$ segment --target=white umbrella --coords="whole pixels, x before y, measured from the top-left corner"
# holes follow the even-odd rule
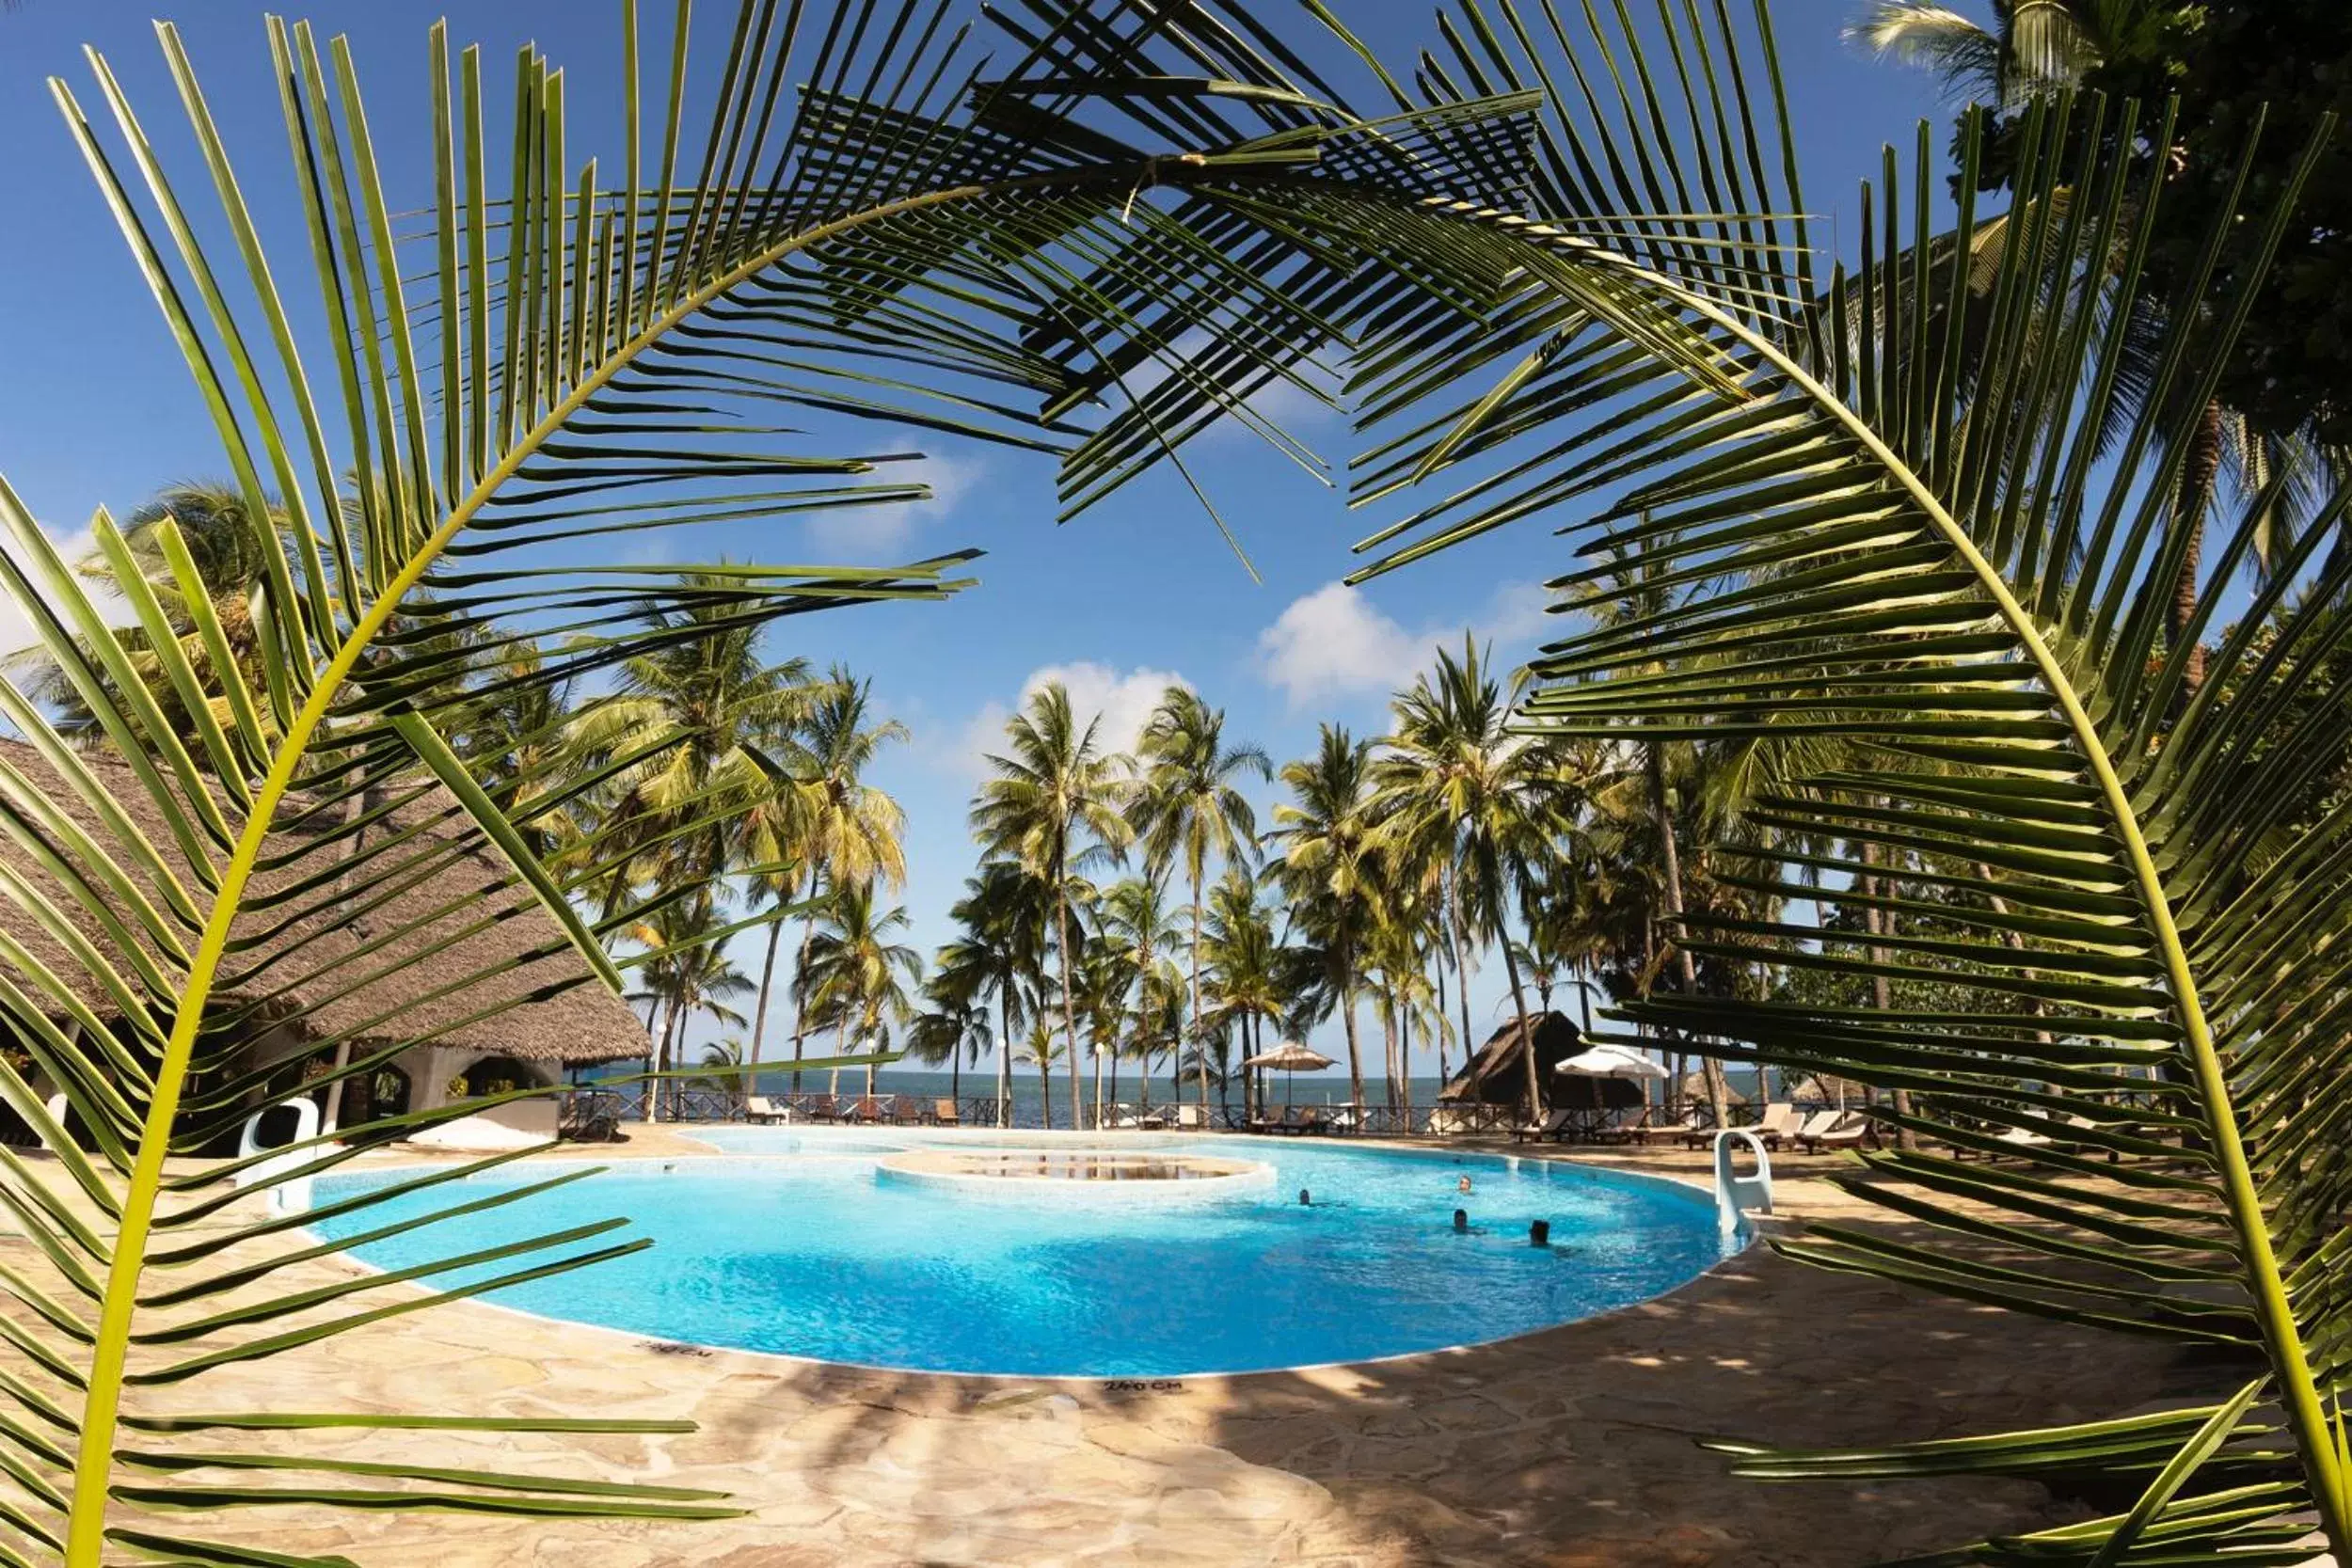
[[[1316,1053],[1297,1041],[1283,1041],[1272,1050],[1245,1059],[1242,1066],[1251,1069],[1274,1069],[1283,1070],[1286,1076],[1285,1099],[1287,1106],[1292,1101],[1291,1074],[1297,1070],[1317,1070],[1333,1065],[1333,1059]]]
[[[1558,1074],[1587,1077],[1629,1079],[1666,1079],[1670,1074],[1664,1067],[1630,1049],[1613,1044],[1598,1044],[1563,1061],[1554,1069]]]

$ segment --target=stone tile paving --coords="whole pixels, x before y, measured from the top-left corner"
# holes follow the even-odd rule
[[[381,1568],[1246,1568],[1262,1563],[1318,1568],[1835,1568],[2090,1515],[2093,1509],[2028,1482],[1948,1481],[1885,1486],[1769,1486],[1737,1480],[1693,1439],[1712,1433],[1804,1446],[1950,1435],[2013,1423],[2089,1418],[2209,1390],[2216,1379],[2158,1346],[2029,1320],[1788,1263],[1758,1247],[1658,1301],[1491,1346],[1350,1368],[1187,1380],[1173,1391],[1119,1392],[1099,1384],[885,1373],[653,1342],[462,1304],[384,1322],[336,1340],[151,1394],[145,1408],[343,1408],[544,1417],[692,1418],[693,1435],[590,1438],[389,1433],[302,1440],[306,1450],[641,1480],[727,1490],[749,1515],[717,1524],[544,1523],[449,1515],[328,1517],[299,1509],[245,1513],[206,1532],[291,1553],[340,1553]],[[1854,1206],[1834,1187],[1801,1175],[1783,1183],[1787,1225]],[[1619,1150],[1602,1158],[1695,1174],[1700,1157]],[[625,1158],[698,1148],[654,1131],[628,1145]],[[301,1267],[324,1282],[352,1269],[330,1259]]]

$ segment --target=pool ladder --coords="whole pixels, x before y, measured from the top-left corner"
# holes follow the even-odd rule
[[[1714,1185],[1720,1227],[1726,1232],[1736,1229],[1744,1212],[1772,1213],[1772,1181],[1769,1154],[1761,1139],[1744,1128],[1718,1131],[1714,1142]],[[1756,1169],[1751,1177],[1735,1174],[1735,1149],[1742,1143],[1754,1155]]]
[[[304,1147],[319,1136],[321,1123],[320,1108],[307,1095],[257,1110],[246,1119],[240,1137],[238,1156],[242,1162],[275,1147],[286,1149],[237,1170],[232,1180],[240,1188],[269,1183],[267,1202],[269,1213],[277,1215],[306,1212],[310,1206],[311,1178],[306,1175],[288,1180],[278,1180],[286,1172],[310,1164],[318,1157],[320,1149]],[[292,1108],[295,1122],[291,1135],[268,1146],[262,1143],[265,1118],[279,1108]]]

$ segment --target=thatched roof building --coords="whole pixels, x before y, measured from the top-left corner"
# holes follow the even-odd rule
[[[1583,1037],[1574,1023],[1559,1012],[1517,1017],[1501,1026],[1440,1091],[1440,1101],[1494,1104],[1521,1104],[1526,1099],[1524,1056],[1526,1037],[1533,1032],[1539,1079],[1548,1103],[1555,1094],[1557,1064],[1585,1049]],[[1639,1103],[1639,1088],[1634,1088],[1634,1102]]]
[[[561,930],[467,822],[455,800],[435,787],[368,802],[383,814],[367,826],[334,878],[321,879],[323,857],[301,858],[308,835],[328,832],[339,820],[312,821],[309,800],[288,797],[236,926],[219,986],[222,1010],[254,1037],[256,1064],[310,1054],[331,1042],[356,1053],[410,1042],[428,1056],[406,1071],[419,1106],[437,1102],[437,1090],[485,1056],[534,1065],[529,1076],[550,1082],[561,1066],[642,1057],[648,1049],[644,1025],[592,974]],[[47,897],[119,971],[132,958],[64,881],[70,874],[122,908],[120,891],[81,867],[46,865],[12,835],[0,834],[0,932],[63,982],[103,1022],[120,1017],[120,1007],[31,912],[28,896]],[[171,909],[160,880],[30,744],[0,739],[0,811],[33,819],[53,809],[86,832],[137,893],[167,914]],[[164,869],[202,907],[202,885],[145,787],[126,765],[102,752],[83,759],[100,788],[153,847]],[[61,1022],[68,1014],[0,943],[0,975]]]

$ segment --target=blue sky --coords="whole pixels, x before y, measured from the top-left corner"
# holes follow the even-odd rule
[[[963,820],[981,753],[1025,689],[1057,674],[1129,734],[1162,684],[1180,678],[1229,711],[1231,731],[1285,760],[1311,748],[1319,720],[1377,731],[1390,689],[1406,681],[1436,641],[1475,627],[1508,663],[1525,658],[1543,631],[1538,579],[1562,568],[1566,547],[1537,525],[1519,528],[1356,592],[1334,587],[1370,518],[1349,515],[1338,495],[1247,435],[1220,432],[1190,450],[1191,460],[1263,577],[1253,583],[1173,474],[1160,473],[1068,526],[1055,525],[1051,471],[1043,460],[926,438],[935,501],[878,515],[711,531],[675,558],[879,562],[979,546],[981,586],[947,605],[878,607],[796,622],[774,652],[846,660],[873,676],[879,704],[914,732],[874,773],[907,807],[914,940],[927,951],[946,935],[946,911],[975,859]],[[154,0],[31,0],[0,19],[0,208],[14,218],[0,269],[0,469],[53,533],[74,535],[99,504],[124,513],[168,481],[221,472],[217,445],[189,379],[53,103],[45,78],[62,74],[91,112],[101,103],[80,52],[86,41],[104,52],[168,157],[185,157],[184,124],[149,24]],[[455,42],[480,41],[494,83],[521,43],[534,40],[568,71],[574,150],[614,150],[596,104],[618,105],[617,4],[500,3],[438,7],[372,0],[318,6],[308,13],[324,34],[349,33],[396,205],[425,198],[424,30],[446,9]],[[1791,0],[1775,8],[1810,210],[1830,219],[1819,238],[1851,248],[1858,181],[1875,175],[1883,140],[1909,150],[1918,116],[1941,114],[1931,79],[1865,58],[1837,36],[1858,4]],[[178,19],[264,229],[292,243],[285,153],[258,8],[214,0]],[[1346,0],[1343,12],[1391,58],[1427,34],[1427,5]],[[1290,428],[1335,463],[1350,450],[1339,420],[1305,416]],[[1471,992],[1481,1028],[1499,1012],[1501,969],[1491,963]],[[308,273],[299,248],[280,252],[280,284]]]

